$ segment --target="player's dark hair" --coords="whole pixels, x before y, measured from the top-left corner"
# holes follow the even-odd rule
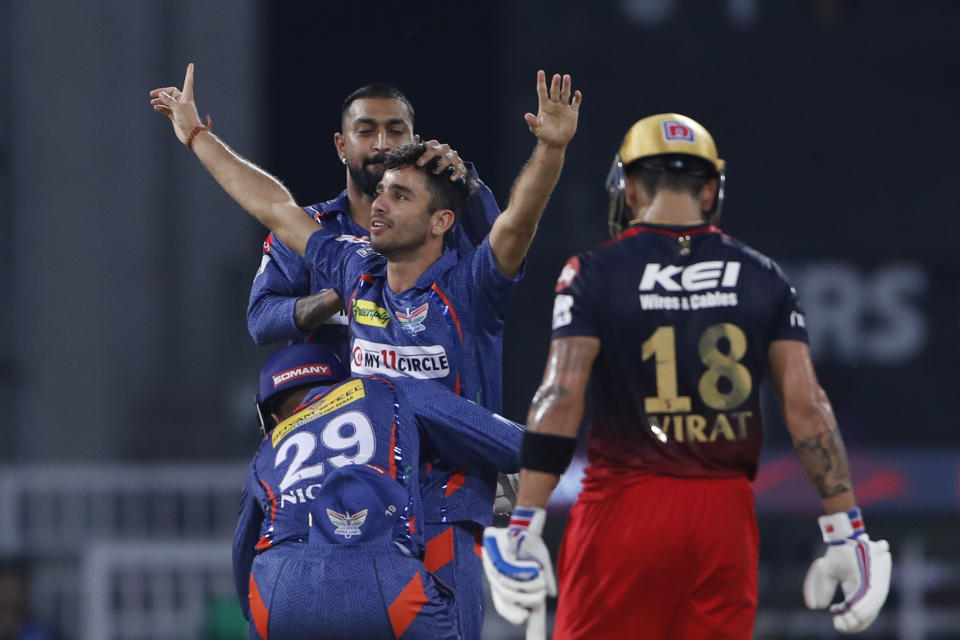
[[[269,399],[264,405],[264,411],[267,416],[273,413],[280,413],[284,408],[284,404],[289,404],[290,399],[297,394],[315,387],[322,386],[315,383],[310,383],[286,389]],[[293,409],[298,405],[294,405],[287,408],[288,411],[282,411],[287,414],[280,419],[285,419],[293,414]]]
[[[687,193],[697,198],[707,181],[717,177],[716,169],[703,159],[694,156],[682,154],[664,154],[639,159],[627,165],[624,170],[627,177],[639,180],[648,196],[652,197],[657,191],[664,190]]]
[[[434,157],[422,167],[416,167],[416,161],[426,152],[427,146],[423,143],[410,142],[393,149],[386,153],[383,166],[385,171],[399,169],[412,166],[421,171],[427,178],[426,182],[431,193],[431,199],[429,205],[430,212],[448,208],[453,211],[457,220],[466,201],[478,186],[476,179],[469,176],[463,179],[450,181],[451,168],[438,174],[434,172],[440,161],[440,156]]]
[[[341,123],[345,117],[348,110],[354,101],[361,99],[390,99],[397,100],[403,103],[408,111],[411,127],[414,125],[414,109],[412,105],[405,95],[396,88],[391,85],[383,83],[373,83],[357,89],[347,96],[343,103],[341,113]]]

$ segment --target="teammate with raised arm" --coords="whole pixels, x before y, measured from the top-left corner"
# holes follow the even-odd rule
[[[292,344],[271,356],[262,368],[258,401],[264,437],[247,472],[233,550],[234,572],[240,604],[250,624],[251,638],[281,640],[285,638],[444,639],[459,639],[449,591],[424,565],[423,513],[417,460],[424,449],[456,464],[470,466],[481,460],[509,472],[515,471],[522,427],[429,382],[376,377],[350,378],[332,351],[318,344]]]
[[[558,560],[559,596],[554,639],[643,637],[651,639],[752,638],[757,602],[758,533],[750,482],[756,472],[762,436],[758,389],[768,368],[800,461],[820,496],[826,514],[818,520],[828,552],[813,564],[803,585],[804,600],[812,609],[829,607],[839,581],[845,598],[829,608],[836,628],[844,632],[862,631],[875,619],[887,595],[892,562],[886,541],[871,541],[856,503],[844,448],[831,406],[816,377],[807,342],[804,316],[795,292],[775,262],[717,229],[725,169],[711,136],[699,123],[679,114],[660,114],[640,120],[627,133],[610,174],[612,242],[569,259],[556,284],[552,340],[543,380],[531,404],[521,455],[521,477],[517,503],[509,528],[485,530],[484,565],[499,612],[516,624],[542,612],[546,595],[557,594],[549,556],[541,537],[547,500],[572,457],[590,380],[592,414],[587,439],[589,463],[579,498],[571,511]]]
[[[340,130],[334,136],[334,148],[344,170],[346,187],[336,198],[304,207],[305,212],[341,234],[364,236],[369,232],[371,205],[383,172],[383,159],[386,152],[408,142],[419,142],[419,136],[414,133],[414,107],[399,90],[387,84],[371,84],[353,91],[344,101],[341,109]],[[319,273],[312,273],[302,257],[270,233],[264,243],[261,264],[252,283],[247,316],[248,330],[257,344],[308,340],[336,350],[344,362],[348,362],[349,346],[346,315],[342,310],[342,302]],[[435,171],[455,180],[470,176],[477,181],[478,189],[467,200],[460,220],[451,237],[451,246],[464,255],[482,241],[500,210],[490,190],[478,179],[475,168],[447,145],[432,140],[425,143],[427,150],[419,162],[423,164],[438,156]]]
[[[385,171],[372,204],[369,241],[328,228],[307,216],[280,182],[236,154],[201,123],[193,97],[193,64],[187,70],[182,92],[171,86],[150,92],[153,108],[169,116],[178,139],[192,149],[221,186],[243,207],[328,279],[332,288],[346,303],[351,337],[350,364],[353,374],[413,377],[437,381],[462,396],[496,411],[501,405],[501,358],[502,332],[508,298],[517,283],[539,220],[562,169],[565,151],[576,130],[581,94],[572,90],[570,76],[554,75],[548,87],[544,71],[537,72],[538,114],[526,113],[525,121],[537,140],[532,154],[516,180],[507,205],[480,246],[463,256],[445,248],[445,240],[473,187],[472,180],[450,180],[433,172],[437,159],[418,165],[425,151],[422,145],[405,145],[390,151],[384,158]],[[456,591],[459,624],[463,638],[480,638],[483,598],[478,547],[482,526],[490,524],[497,470],[491,465],[460,469],[441,464],[427,464],[422,477],[427,547],[425,564]]]

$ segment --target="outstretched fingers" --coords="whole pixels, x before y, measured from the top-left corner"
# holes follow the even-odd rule
[[[570,105],[576,115],[579,111],[580,105],[582,101],[582,94],[580,90],[575,90]]]
[[[562,78],[560,93],[560,101],[564,104],[569,104],[571,93],[571,88],[572,80],[570,74],[565,74]]]
[[[556,102],[560,101],[561,90],[561,86],[562,80],[560,74],[555,74],[552,76],[549,94],[551,101]]]
[[[194,71],[194,63],[190,62],[187,66],[183,86],[183,92],[184,96],[187,101],[193,101]]]
[[[549,100],[546,84],[546,75],[543,69],[537,71],[537,89],[538,99],[541,105]]]

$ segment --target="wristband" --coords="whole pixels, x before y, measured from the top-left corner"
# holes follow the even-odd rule
[[[825,543],[833,545],[842,544],[845,539],[859,536],[865,533],[865,528],[861,512],[858,507],[848,510],[818,517],[818,522]]]
[[[524,432],[522,441],[519,462],[521,468],[558,475],[562,474],[570,464],[577,444],[577,438],[534,432],[528,430]]]
[[[209,131],[212,126],[212,121],[211,116],[207,115],[205,125],[197,125],[191,132],[188,136],[185,143],[188,149],[192,150],[192,144],[196,136],[203,131]]]

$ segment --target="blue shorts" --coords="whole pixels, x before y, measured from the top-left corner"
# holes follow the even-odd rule
[[[250,578],[251,640],[287,640],[354,639],[455,640],[459,637],[451,613],[453,596],[450,591],[429,572],[419,560],[406,554],[393,542],[376,542],[346,545],[321,545],[287,542],[260,554],[254,560]]]

